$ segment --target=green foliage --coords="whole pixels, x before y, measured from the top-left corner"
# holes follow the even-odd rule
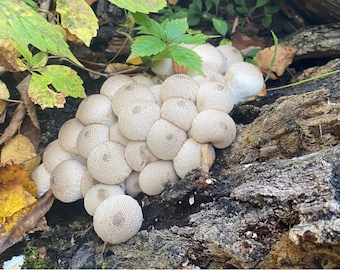
[[[271,71],[272,71],[272,68],[275,61],[277,52],[278,44],[278,38],[272,30],[271,32],[273,39],[275,47],[274,51],[274,55],[272,59],[271,60],[269,68],[270,68],[266,76],[265,81],[265,82],[269,79]]]
[[[133,13],[138,12],[142,13],[147,14],[150,12],[157,12],[166,6],[166,0],[151,0],[153,1],[147,0],[141,0],[137,1],[131,0],[108,0],[112,3],[116,5],[121,8],[126,9]]]
[[[195,70],[202,73],[201,67],[202,61],[198,55],[194,51],[179,45],[184,44],[202,44],[210,37],[202,34],[203,33],[193,34],[194,35],[188,34],[189,26],[186,18],[168,20],[170,19],[164,20],[161,24],[150,18],[144,14],[136,13],[132,14],[134,21],[140,26],[136,27],[138,36],[134,39],[131,48],[131,54],[128,59],[128,61],[132,60],[138,57],[143,57],[145,62],[150,62],[161,60],[167,58],[171,58],[179,64]]]

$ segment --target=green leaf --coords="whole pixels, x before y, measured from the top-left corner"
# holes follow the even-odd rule
[[[172,56],[170,50],[165,50],[159,53],[154,56],[152,56],[151,61],[155,62],[154,61],[162,60],[166,58],[171,58]]]
[[[39,7],[33,0],[22,0],[33,8],[36,9],[40,8]]]
[[[151,0],[153,1],[147,0],[139,0],[138,2],[133,0],[109,0],[109,2],[110,2],[121,8],[126,9],[134,13],[137,12],[143,13],[145,14],[149,14],[149,12],[157,12],[165,7],[166,7],[167,3],[166,0]]]
[[[181,44],[181,43],[188,44],[201,44],[205,42],[209,37],[203,34],[199,34],[193,35],[185,34],[173,40],[174,43]]]
[[[245,0],[234,0],[236,4],[238,4],[240,6],[245,6]]]
[[[194,26],[198,24],[199,24],[200,20],[200,17],[196,15],[188,15],[187,20],[187,21],[189,25],[190,26]]]
[[[259,48],[255,48],[251,50],[250,50],[246,56],[247,57],[253,58],[260,50],[261,52],[261,49]]]
[[[152,36],[145,35],[143,36],[137,36],[135,40],[131,46],[132,53],[137,56],[143,57],[144,56],[149,56],[154,55],[166,49],[166,44],[159,39],[159,38]]]
[[[189,27],[188,23],[185,17],[182,19],[177,19],[169,21],[165,28],[167,40],[170,41],[171,41],[181,36],[182,35],[184,35]]]
[[[40,53],[35,54],[32,58],[29,64],[33,68],[40,68],[46,65],[48,58],[48,57],[47,53],[43,52],[38,52]]]
[[[197,71],[202,74],[203,73],[201,68],[202,66],[202,60],[198,55],[197,53],[190,49],[180,46],[176,45],[169,47],[173,60],[176,62],[180,65],[185,66],[192,69]]]
[[[270,14],[268,14],[264,16],[261,20],[262,25],[266,28],[269,28],[270,24],[271,26],[272,20],[272,15]]]
[[[202,1],[200,0],[193,0],[193,1],[189,6],[189,10],[195,12],[193,13],[200,14],[202,11]]]
[[[265,9],[265,14],[273,14],[277,13],[280,9],[280,7],[275,5],[273,6],[266,6]]]
[[[263,6],[268,3],[268,0],[257,0],[257,1],[255,5],[256,8],[258,8]]]
[[[68,46],[64,39],[63,35],[53,26],[49,23],[38,13],[22,1],[14,0],[2,0],[0,3],[0,38],[10,37],[13,41],[16,48],[25,59],[29,61],[32,55],[28,47],[29,43],[41,51],[50,53],[54,55],[67,57],[79,65],[81,64],[70,51]]]
[[[234,16],[235,14],[235,10],[233,5],[232,4],[228,4],[226,8],[228,12],[231,16]]]
[[[160,24],[146,15],[141,13],[134,13],[133,16],[135,20],[136,23],[140,25],[140,26],[136,28],[138,30],[138,34],[142,34],[153,35],[161,39],[165,39],[165,32],[161,24]]]
[[[228,25],[224,20],[216,18],[214,18],[212,19],[213,25],[214,27],[217,32],[223,36],[225,36],[227,34],[228,30]]]
[[[237,7],[235,8],[236,12],[242,15],[247,15],[248,13],[248,8],[244,6],[240,7]]]
[[[212,0],[212,2],[213,2],[215,6],[215,10],[216,14],[218,13],[218,9],[220,2],[220,0]]]
[[[278,44],[278,39],[274,32],[271,29],[271,32],[273,39],[275,47],[274,48],[274,55],[271,60],[268,73],[267,74],[264,80],[265,82],[269,79],[271,71],[272,71],[272,68],[275,61],[277,52]]]
[[[91,7],[83,0],[56,0],[56,10],[61,16],[61,25],[65,28],[69,30],[69,32],[75,35],[84,42],[85,45],[89,47],[92,39],[94,37],[97,35],[98,25],[98,20]]]
[[[205,0],[205,11],[208,12],[209,12],[212,7],[213,4],[211,0]]]

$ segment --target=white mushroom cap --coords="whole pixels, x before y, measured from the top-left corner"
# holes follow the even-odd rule
[[[231,64],[239,62],[243,62],[243,57],[240,51],[234,47],[229,45],[220,45],[216,47],[221,53],[224,56],[225,60],[225,66],[224,64],[220,73],[224,75],[228,69]]]
[[[142,192],[142,191],[139,185],[139,172],[133,171],[130,175],[125,181],[126,190],[126,194],[132,196],[132,197],[136,197],[138,194]]]
[[[158,106],[159,104],[160,108],[162,105],[161,92],[161,86],[160,84],[156,84],[154,85],[150,87],[149,86],[149,90],[153,93],[155,100]]]
[[[96,185],[95,185],[89,189],[89,190],[84,198],[84,207],[88,214],[92,216],[94,215],[95,211],[100,203],[106,199],[106,198],[117,195],[124,195],[124,192],[120,185],[109,185],[100,183]]]
[[[117,122],[110,127],[109,132],[109,137],[110,141],[116,142],[122,144],[120,145],[126,146],[127,144],[130,140],[122,134],[120,130]]]
[[[112,108],[114,112],[118,117],[120,113],[126,106],[127,106],[132,104],[134,101],[139,100],[147,100],[153,102],[155,102],[155,98],[153,94],[149,89],[147,86],[135,83],[131,83],[123,86],[118,89],[112,100]]]
[[[109,141],[109,127],[103,124],[92,124],[85,126],[79,134],[78,138],[77,143],[78,150],[80,155],[86,158],[88,157],[88,155],[93,148],[97,145],[102,142]]]
[[[144,85],[148,87],[150,87],[154,85],[154,83],[151,78],[144,75],[136,75],[131,77],[136,83]]]
[[[72,118],[65,122],[61,127],[58,134],[58,140],[61,148],[62,148],[66,151],[76,154],[78,154],[77,141],[78,136],[81,131],[85,126],[77,119],[76,118]]]
[[[166,120],[174,124],[178,127],[185,131],[187,131],[190,129],[192,121],[196,116],[198,112],[196,105],[191,101],[187,99],[181,98],[168,98],[163,104],[161,108],[161,117]]]
[[[139,184],[142,191],[146,194],[150,196],[157,195],[164,191],[166,184],[176,181],[178,178],[173,166],[172,161],[159,160],[149,164],[140,172],[139,177]]]
[[[174,68],[174,63],[172,58],[166,58],[161,60],[152,62],[151,70],[157,75],[162,76],[166,76],[168,77],[174,74],[175,73]]]
[[[200,86],[205,83],[208,82],[215,82],[225,84],[224,76],[217,72],[209,71],[208,71],[203,75],[199,74],[192,77]]]
[[[195,140],[200,143],[207,143],[211,142],[215,147],[220,149],[225,148],[231,144],[234,140],[236,136],[236,127],[234,122],[232,118],[228,114],[218,110],[211,109],[207,109],[199,113],[193,121],[191,128],[189,131],[190,136]]]
[[[126,145],[125,152],[125,157],[128,163],[132,169],[138,172],[139,172],[148,164],[157,160],[158,160],[158,158],[152,154],[146,143],[146,141],[131,141]]]
[[[76,158],[76,155],[73,154],[62,149],[59,143],[59,139],[55,139],[57,140],[52,141],[45,149],[43,153],[43,159],[44,165],[47,171],[51,173],[52,173],[55,167],[63,161]]]
[[[37,198],[40,198],[44,193],[50,189],[50,181],[51,173],[48,172],[45,167],[43,163],[41,163],[32,173],[31,177],[34,182],[35,182],[37,189]]]
[[[112,99],[114,95],[121,86],[131,83],[135,83],[135,81],[130,77],[126,75],[122,74],[117,74],[115,75],[110,77],[105,81],[101,87],[100,92],[100,94],[104,95]]]
[[[199,87],[198,83],[192,78],[187,75],[183,74],[176,74],[169,77],[165,80],[161,86],[161,96],[162,102],[164,102],[168,99],[174,97],[179,97],[188,99],[192,101],[193,102],[195,102],[196,98],[197,91]]]
[[[183,178],[190,172],[201,167],[202,160],[201,159],[201,151],[204,144],[196,142],[193,138],[189,138],[182,146],[178,153],[173,160],[174,169],[179,177]],[[215,159],[215,152],[214,147],[210,144],[208,144],[208,152],[212,158],[212,163],[207,165],[211,166]]]
[[[93,223],[94,229],[98,236],[104,241],[113,244],[117,244],[125,242],[137,234],[140,229],[142,225],[143,217],[142,209],[136,200],[130,196],[126,195],[118,195],[107,198],[103,201],[97,208],[94,214],[93,219]]]
[[[100,124],[104,124],[110,127],[113,123],[117,122],[117,118],[114,114],[111,108],[111,99],[104,95],[98,94],[90,95],[81,102],[77,110],[76,114],[76,118],[80,120],[84,125],[94,124],[95,123]]]
[[[98,145],[89,153],[87,161],[87,166],[90,173],[96,180],[102,183],[107,184],[113,184],[113,185],[121,183],[127,178],[132,171],[126,160],[124,155],[125,147],[118,143],[110,141],[106,141],[108,142],[103,142]]]
[[[246,62],[239,62],[231,64],[225,75],[225,80],[227,85],[233,93],[234,99],[234,104],[244,101],[251,97],[258,95],[261,91],[263,87],[264,81],[262,73],[260,69],[254,65]]]
[[[215,82],[209,82],[202,84],[197,93],[196,105],[199,112],[208,109],[213,109],[220,110],[228,114],[233,108],[234,104],[233,99],[233,95],[230,89],[223,83],[223,84]]]
[[[131,140],[145,140],[150,128],[160,117],[160,107],[153,101],[141,100],[137,100],[131,104],[127,106],[120,112],[118,121],[118,125],[121,132],[124,136]]]
[[[149,148],[154,155],[158,158],[164,160],[169,160],[173,159],[187,138],[186,132],[176,126],[168,121],[163,119],[158,119],[153,125],[150,129],[146,141]]]
[[[216,47],[208,43],[204,43],[196,46],[191,49],[198,54],[201,57],[202,61],[202,69],[203,73],[207,72],[208,71],[212,71],[220,73],[223,69],[223,65],[225,64],[225,60],[222,54],[219,50],[216,49]],[[189,76],[193,76],[199,73],[197,71],[192,69],[188,69],[187,73]]]
[[[91,187],[99,183],[98,181],[94,179],[92,175],[91,175],[88,170],[83,176],[81,180],[81,187],[80,185],[81,192],[83,196],[84,198],[86,194]]]
[[[86,173],[87,169],[85,165],[74,159],[75,160],[68,160],[64,161],[57,166],[54,170],[51,175],[51,188],[52,192],[57,199],[65,203],[69,203],[74,202],[82,198],[83,198],[80,188],[82,176]]]

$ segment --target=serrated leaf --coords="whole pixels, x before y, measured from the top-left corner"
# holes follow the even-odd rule
[[[172,42],[180,44],[182,43],[187,44],[201,44],[205,42],[208,38],[209,37],[203,34],[199,34],[193,35],[186,34],[174,39],[174,41]]]
[[[56,0],[56,10],[61,16],[61,25],[65,28],[71,33],[75,35],[83,41],[86,46],[90,46],[90,43],[93,37],[97,36],[98,24],[98,20],[91,7],[83,0]]]
[[[170,51],[168,50],[164,50],[166,51],[163,51],[159,53],[152,57],[152,61],[155,61],[162,60],[167,58],[171,58],[172,56]]]
[[[165,32],[161,24],[160,24],[146,15],[141,13],[134,13],[133,16],[135,20],[136,23],[140,25],[140,26],[136,28],[138,30],[138,34],[141,34],[152,35],[161,39],[165,38]]]
[[[40,53],[35,54],[32,58],[30,63],[33,68],[39,68],[45,66],[47,62],[48,58],[48,57],[47,53],[43,52],[38,52]]]
[[[140,56],[141,57],[154,55],[166,49],[166,44],[159,39],[159,38],[152,36],[145,35],[143,36],[138,36],[135,40],[131,46],[132,53],[136,56]]]
[[[177,19],[169,21],[165,28],[167,40],[171,41],[180,36],[186,33],[186,32],[189,27],[186,17],[181,19]]]
[[[31,60],[31,53],[28,47],[29,43],[41,51],[50,53],[51,54],[59,56],[64,56],[76,63],[82,65],[71,52],[61,33],[60,33],[38,13],[36,12],[29,6],[23,2],[18,0],[2,0],[0,3],[0,38],[6,38],[8,37],[14,41],[13,45],[28,62]]]
[[[173,59],[175,61],[180,65],[185,66],[192,69],[197,71],[202,74],[203,73],[201,68],[202,66],[202,60],[198,55],[197,53],[190,49],[180,46],[174,45],[169,48],[170,51]]]
[[[134,13],[137,12],[143,13],[145,14],[149,14],[149,12],[157,12],[165,7],[166,7],[167,3],[166,0],[152,0],[154,1],[146,0],[139,0],[138,2],[133,0],[110,0],[108,1],[116,5],[121,8],[126,9]]]
[[[228,30],[228,25],[224,20],[216,18],[214,18],[212,19],[213,25],[214,27],[217,32],[223,36],[225,36],[227,34]]]

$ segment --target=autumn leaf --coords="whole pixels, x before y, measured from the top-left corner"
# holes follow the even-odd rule
[[[121,8],[126,9],[132,12],[138,12],[142,13],[147,14],[150,12],[157,12],[166,6],[167,3],[166,0],[152,0],[154,1],[146,0],[141,0],[137,1],[131,0],[108,0],[111,2]]]
[[[20,55],[18,51],[13,44],[13,43],[14,42],[7,37],[5,38],[0,38],[0,65],[4,67],[7,70],[11,72],[17,72],[26,70],[27,68],[20,58],[19,57]]]

